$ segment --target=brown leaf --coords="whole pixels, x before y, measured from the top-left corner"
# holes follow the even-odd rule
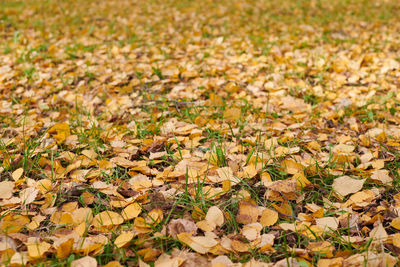
[[[175,238],[177,234],[183,233],[184,232],[194,234],[192,235],[196,234],[197,230],[198,229],[196,225],[193,221],[185,219],[175,219],[171,220],[167,227],[170,235]]]
[[[250,202],[245,201],[241,201],[239,204],[239,211],[236,217],[237,222],[243,224],[247,224],[257,222],[258,216],[259,216],[259,212],[257,206],[256,206]]]

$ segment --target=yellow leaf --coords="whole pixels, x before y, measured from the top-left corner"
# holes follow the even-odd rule
[[[33,202],[36,198],[38,194],[39,190],[33,187],[29,187],[21,191],[20,192],[19,196],[20,196],[22,204],[25,205],[27,205]]]
[[[19,215],[15,215],[9,214],[5,216],[4,216],[2,220],[1,221],[1,228],[2,232],[7,233],[16,233],[20,231],[24,226],[30,222],[29,218],[27,216]]]
[[[121,248],[128,244],[133,238],[134,236],[135,235],[131,232],[125,232],[121,234],[115,239],[114,244],[119,248]]]
[[[391,223],[391,226],[396,229],[399,230],[400,230],[400,217],[396,217],[398,218],[393,219]]]
[[[217,106],[221,106],[223,105],[223,101],[221,97],[222,96],[216,95],[218,94],[211,93],[210,95],[210,99],[211,105]]]
[[[249,165],[243,168],[243,171],[241,175],[240,175],[242,178],[246,178],[248,179],[252,178],[257,175],[258,172],[254,164],[249,164]],[[239,176],[239,174],[237,175]]]
[[[261,183],[264,187],[265,186],[271,182],[272,182],[272,180],[270,174],[267,172],[263,172],[261,175]]]
[[[72,216],[71,213],[67,212],[54,212],[50,218],[50,221],[54,223],[55,224],[72,224],[74,221]]]
[[[311,225],[310,227],[305,228],[302,232],[303,235],[311,239],[316,239],[322,235],[324,231],[319,227],[315,225]]]
[[[211,237],[205,236],[199,236],[193,237],[188,233],[182,232],[184,233],[177,234],[177,239],[190,247],[197,252],[201,254],[205,254],[206,253],[214,246],[218,244],[216,240]]]
[[[29,238],[28,241],[29,243],[25,244],[27,245],[28,253],[29,257],[34,258],[42,258],[47,251],[48,251],[51,246],[51,245],[45,242],[33,242],[31,243],[29,242],[31,238]],[[33,239],[35,239],[34,237]]]
[[[259,223],[254,223],[245,225],[244,226],[242,230],[242,234],[247,240],[252,241],[256,240],[257,239],[260,237],[260,231],[262,230],[263,226]]]
[[[26,224],[27,229],[31,230],[32,231],[39,227],[40,223],[47,217],[39,215],[38,215],[33,217],[31,222],[27,225]]]
[[[65,258],[71,254],[73,245],[75,240],[72,238],[71,238],[60,244],[59,245],[56,250],[57,259],[58,258],[62,259]]]
[[[335,249],[330,242],[326,241],[322,241],[320,242],[313,242],[309,244],[307,248],[312,251],[314,255],[316,255],[320,257],[325,257],[329,258],[333,257],[333,252]]]
[[[100,213],[95,216],[92,223],[95,228],[104,228],[102,227],[109,228],[120,224],[124,221],[122,217],[122,216],[115,212],[109,211],[105,211]]]
[[[236,218],[237,222],[243,224],[247,224],[257,222],[258,216],[259,215],[258,208],[253,204],[249,202],[245,201],[241,201],[239,204],[239,211]]]
[[[44,179],[37,181],[35,187],[36,188],[40,191],[39,192],[43,194],[51,190],[52,186],[52,184],[51,180],[47,179]]]
[[[57,133],[56,134],[52,136],[57,140],[57,143],[62,143],[67,138],[70,136],[70,129],[68,124],[66,123],[60,123],[56,124],[47,131],[51,134]]]
[[[279,215],[285,217],[293,217],[293,215],[291,207],[289,203],[285,200],[279,207],[276,203],[271,203],[271,205],[276,209],[274,210],[278,211]]]
[[[371,179],[375,181],[375,182],[379,182],[385,184],[390,184],[393,180],[389,175],[389,171],[387,170],[375,170],[371,176]]]
[[[135,233],[147,233],[152,232],[152,230],[151,226],[147,223],[145,219],[141,217],[136,217],[134,221],[134,227]]]
[[[288,174],[295,174],[299,172],[304,170],[304,166],[303,165],[292,160],[291,160],[285,159],[287,160],[282,161],[281,165],[285,170]]]
[[[273,210],[267,208],[263,210],[262,213],[260,220],[261,225],[264,227],[271,226],[275,224],[278,220],[278,216],[279,217],[277,212]]]
[[[86,224],[87,223],[83,222],[82,223],[75,227],[73,231],[75,233],[79,236],[83,236],[86,231]]]
[[[294,179],[287,179],[285,180],[278,180],[273,182],[267,183],[266,182],[266,187],[274,191],[276,191],[282,193],[291,193],[296,191],[297,189],[296,190],[297,181]]]
[[[113,168],[113,164],[109,161],[104,160],[100,160],[98,164],[99,164],[99,168],[102,169],[109,169]]]
[[[399,248],[400,248],[400,233],[397,233],[392,236],[392,241],[393,245]]]
[[[233,240],[231,244],[232,249],[237,252],[248,252],[249,248],[250,248],[248,244],[238,240]]]
[[[241,116],[241,110],[238,108],[228,108],[230,109],[226,109],[223,113],[223,116],[225,120],[232,121],[238,120]]]
[[[108,262],[105,266],[104,264],[103,267],[123,267],[123,265],[122,265],[117,261],[112,261]]]
[[[196,224],[202,231],[206,232],[210,232],[214,230],[215,230],[216,226],[216,224],[214,222],[206,220],[200,220],[202,221],[198,221]]]
[[[305,177],[305,176],[303,172],[300,172],[293,175],[293,179],[296,179],[296,187],[299,191],[300,190],[308,185],[312,183]]]
[[[141,206],[136,202],[131,204],[125,208],[124,209],[121,214],[123,218],[125,221],[130,220],[137,217],[141,212],[142,210]]]
[[[146,218],[146,223],[153,225],[159,223],[163,218],[163,214],[161,209],[154,209],[149,212],[147,217]]]
[[[159,254],[160,254],[159,250],[151,248],[145,248],[137,251],[138,255],[142,256],[145,261],[154,261]]]
[[[343,266],[343,258],[341,257],[337,257],[339,258],[327,259],[320,259],[317,264],[317,267],[339,267]]]
[[[93,194],[89,192],[84,192],[81,194],[81,198],[84,203],[84,204],[89,205],[93,203],[94,201],[94,194]]]
[[[15,252],[8,263],[10,267],[11,266],[26,266],[27,264],[28,258],[26,254],[27,253],[21,253]]]
[[[325,231],[334,231],[338,229],[339,223],[338,219],[334,217],[324,217],[315,219],[317,227],[318,226]]]
[[[75,224],[86,223],[86,221],[89,225],[92,222],[93,218],[92,210],[89,208],[80,208],[78,209],[73,211],[72,213],[72,217],[73,221]]]

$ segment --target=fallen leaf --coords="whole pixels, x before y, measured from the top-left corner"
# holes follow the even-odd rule
[[[177,234],[184,233],[184,232],[192,234],[196,234],[197,230],[198,229],[196,225],[193,221],[185,219],[174,219],[172,220],[171,220],[167,227],[170,235],[175,238]]]
[[[398,230],[400,230],[400,217],[396,217],[398,218],[393,219],[391,223],[390,224],[392,227]]]
[[[283,193],[291,193],[296,191],[297,189],[296,190],[297,181],[294,179],[289,179],[287,180],[280,180],[272,182],[266,184],[266,187],[272,190]]]
[[[26,243],[27,248],[29,257],[37,259],[37,258],[41,258],[45,256],[43,255],[49,250],[51,246],[50,244],[46,242],[42,242],[36,241],[36,238],[32,237],[33,238],[28,238],[28,243]]]
[[[23,205],[27,205],[32,203],[36,198],[38,194],[39,190],[35,188],[31,187],[25,189],[20,192],[20,197]]]
[[[373,181],[382,183],[384,184],[388,184],[392,182],[393,180],[389,175],[389,171],[387,170],[383,170],[379,169],[381,170],[376,170],[372,173],[371,178]]]
[[[23,168],[19,168],[17,169],[12,173],[12,177],[14,181],[17,181],[22,177],[24,170]]]
[[[112,227],[120,224],[124,221],[122,217],[117,213],[110,211],[105,211],[96,215],[93,220],[92,223],[95,228],[99,228],[100,229],[105,227],[106,228]]]
[[[249,202],[245,201],[241,201],[239,204],[239,211],[236,217],[237,222],[243,224],[248,224],[252,223],[257,222],[258,216],[259,214],[258,209],[256,206]]]
[[[213,206],[209,208],[206,215],[205,220],[212,222],[217,226],[222,226],[224,223],[224,216],[221,210],[216,206]]]
[[[238,108],[229,108],[224,111],[223,114],[224,119],[228,120],[229,121],[234,121],[240,119],[241,115],[241,110]]]
[[[71,267],[97,267],[97,263],[96,259],[90,256],[86,256],[79,259],[75,260],[71,262]]]
[[[261,215],[260,222],[263,228],[264,227],[271,226],[275,224],[278,220],[279,214],[275,211],[267,208],[263,210]]]
[[[361,190],[366,179],[354,179],[348,176],[344,176],[334,179],[332,187],[333,187],[334,191],[343,197],[353,193],[355,193]]]
[[[58,123],[51,127],[48,131],[48,133],[53,134],[54,134],[53,136],[57,141],[57,143],[61,143],[65,141],[70,135],[70,129],[68,124],[66,123]]]
[[[12,197],[14,188],[14,182],[8,181],[3,181],[1,182],[0,183],[0,198],[3,199],[8,199]]]
[[[142,209],[139,203],[135,202],[125,207],[121,214],[124,220],[130,220],[137,217],[140,213],[141,213]]]
[[[316,223],[316,225],[323,229],[325,231],[335,231],[338,229],[339,223],[338,219],[337,219],[334,217],[323,217],[321,218],[317,218],[315,219]]]
[[[114,241],[114,243],[116,247],[121,248],[125,246],[133,239],[134,235],[132,232],[122,232]]]

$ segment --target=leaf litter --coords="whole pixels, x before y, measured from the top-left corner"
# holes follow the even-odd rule
[[[400,75],[398,1],[392,1],[243,1],[105,1],[69,1],[11,1],[0,4],[2,33],[0,79],[0,265],[5,266],[44,265],[99,266],[397,266],[400,252],[400,152],[399,87]]]

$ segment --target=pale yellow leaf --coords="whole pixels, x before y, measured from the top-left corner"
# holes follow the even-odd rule
[[[97,263],[96,259],[90,256],[86,256],[76,260],[72,261],[71,263],[71,267],[97,267]]]
[[[8,199],[12,197],[14,186],[15,185],[14,182],[8,181],[4,181],[0,182],[0,198],[3,199]]]
[[[338,178],[337,178],[333,181],[333,185],[332,186],[335,192],[344,197],[350,194],[357,192],[361,190],[366,179],[354,179],[348,176],[343,176]]]
[[[15,181],[19,180],[22,176],[24,171],[23,168],[19,168],[17,169],[12,173],[12,177],[14,181]]]
[[[222,226],[224,222],[224,216],[222,211],[216,206],[213,206],[209,208],[206,215],[205,220],[215,223],[216,226]]]

